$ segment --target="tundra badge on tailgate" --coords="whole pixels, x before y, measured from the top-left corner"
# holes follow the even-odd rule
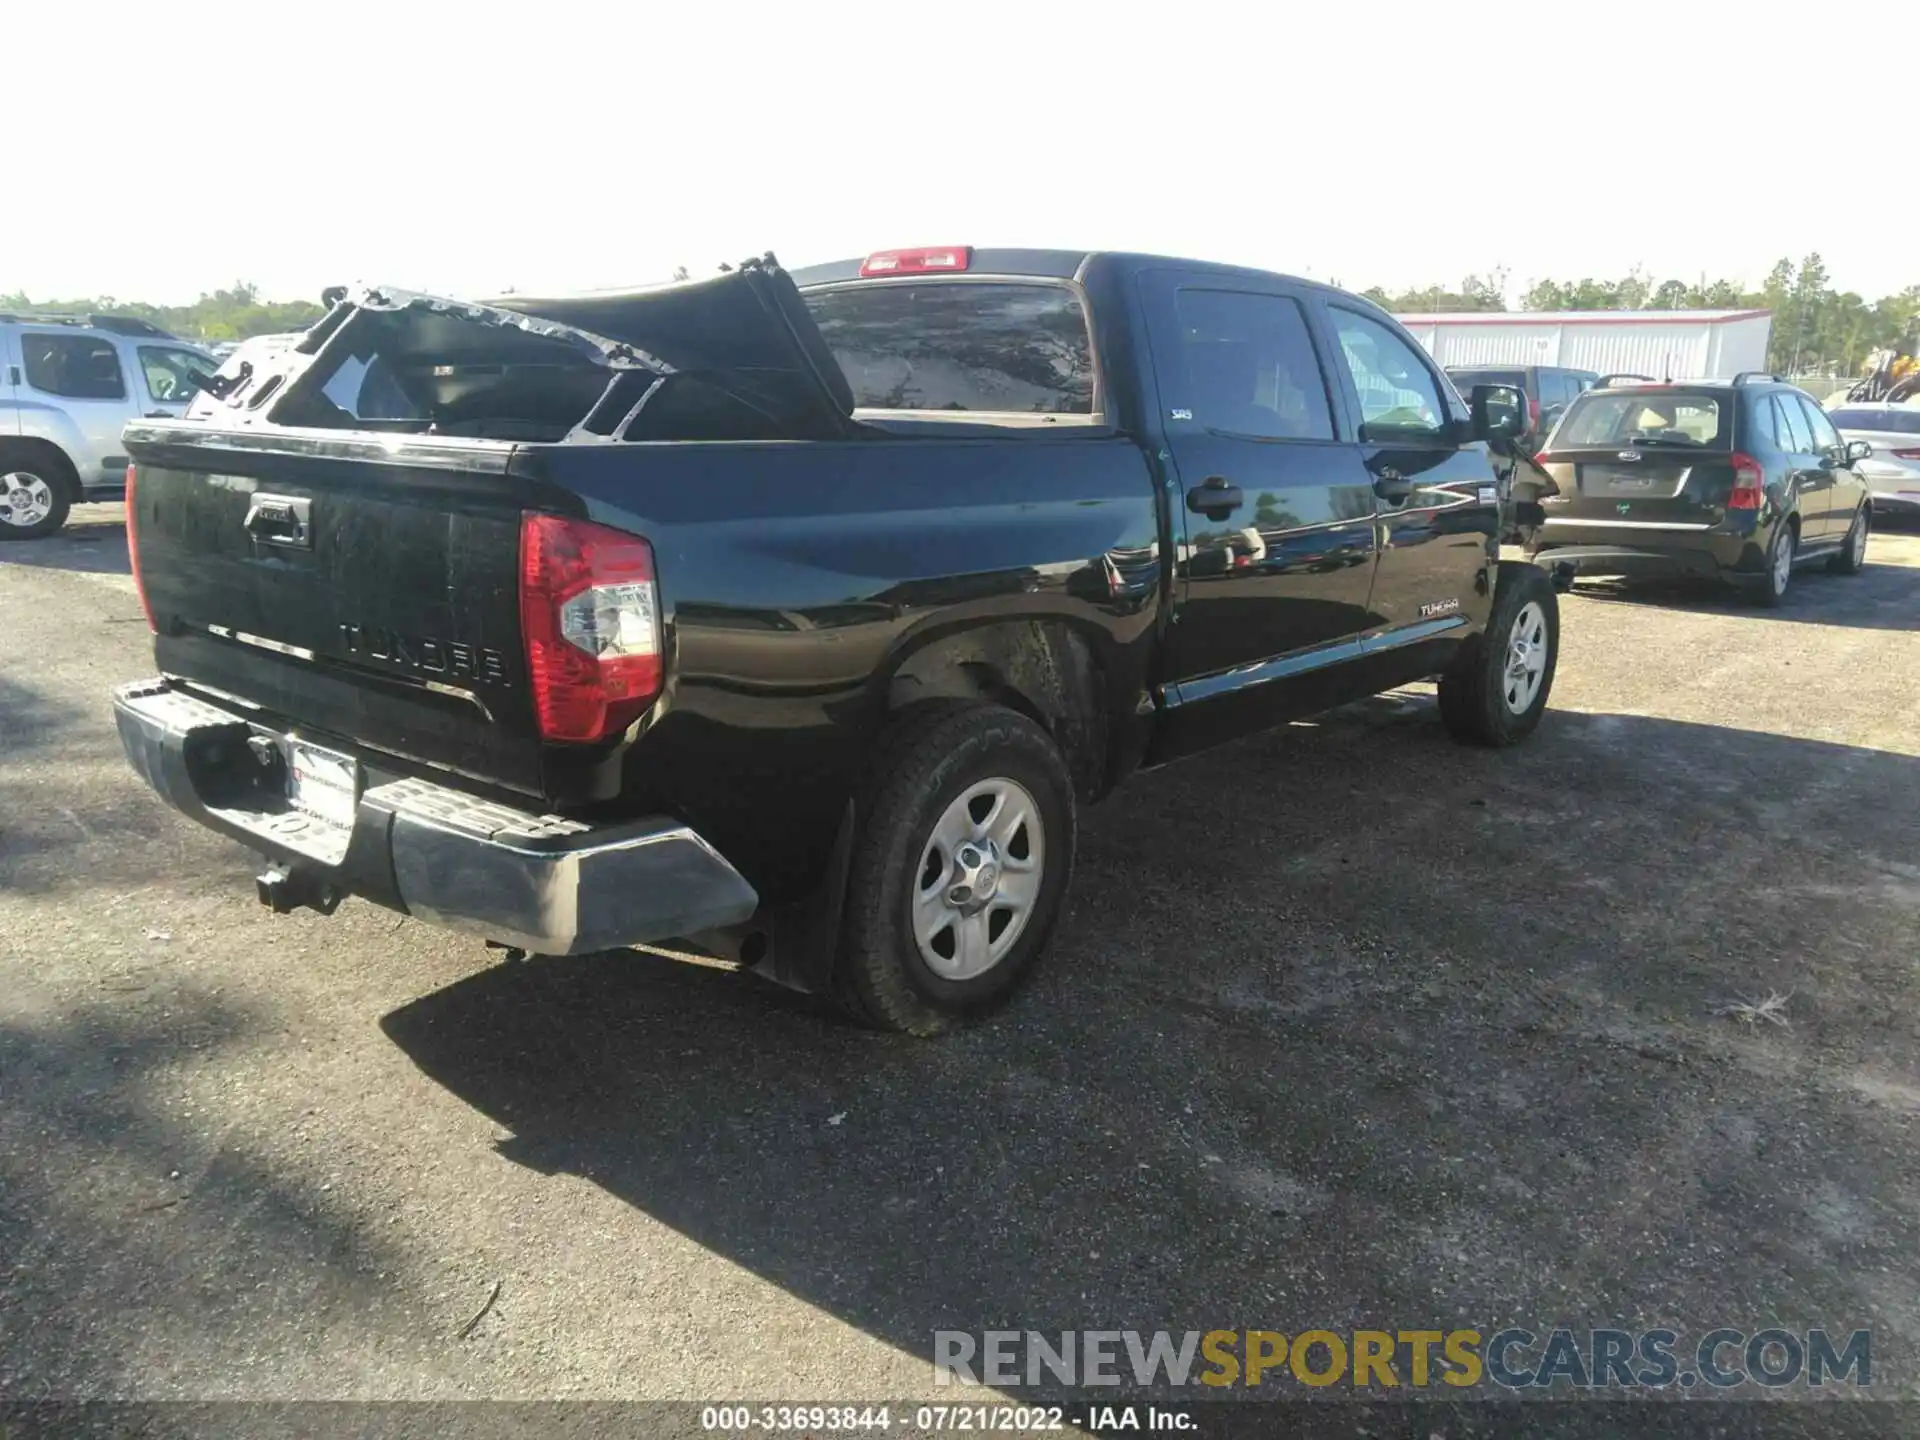
[[[423,636],[409,636],[387,628],[344,623],[338,627],[347,653],[431,674],[469,677],[490,683],[505,684],[510,680],[505,658],[495,649]]]

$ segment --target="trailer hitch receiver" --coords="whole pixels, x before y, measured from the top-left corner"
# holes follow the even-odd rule
[[[286,914],[301,908],[309,908],[328,916],[334,913],[344,896],[339,888],[308,873],[279,864],[271,864],[255,878],[259,901],[277,914]]]

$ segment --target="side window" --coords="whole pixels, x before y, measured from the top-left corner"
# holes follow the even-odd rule
[[[1413,346],[1390,328],[1360,313],[1337,306],[1330,309],[1343,357],[1358,397],[1364,438],[1380,438],[1383,431],[1397,436],[1434,437],[1441,431],[1447,411],[1439,397],[1432,375]]]
[[[43,393],[75,399],[124,399],[127,393],[117,353],[111,341],[91,336],[26,332],[20,335],[24,373],[28,384]]]
[[[1776,414],[1775,436],[1782,448],[1796,454],[1811,454],[1813,449],[1812,437],[1805,418],[1789,396],[1776,393],[1771,398]]]
[[[155,401],[184,403],[197,393],[203,380],[214,372],[215,367],[201,357],[191,352],[167,347],[139,346],[137,352],[148,392]]]
[[[1797,404],[1804,413],[1811,432],[1815,453],[1822,454],[1841,448],[1840,436],[1825,413],[1807,397],[1799,395],[1781,397]]]
[[[1275,295],[1182,288],[1177,295],[1177,307],[1195,419],[1208,428],[1228,434],[1266,439],[1331,440],[1334,434],[1325,379],[1314,350],[1304,313],[1296,300]]]

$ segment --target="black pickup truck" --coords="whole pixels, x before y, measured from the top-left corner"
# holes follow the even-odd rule
[[[1377,306],[1329,287],[1264,272],[1129,254],[950,248],[887,252],[789,275],[768,257],[703,281],[614,295],[467,303],[374,288],[341,302],[306,336],[234,355],[185,418],[129,426],[128,532],[161,675],[116,691],[118,726],[132,764],[172,806],[266,855],[262,899],[330,911],[348,893],[527,952],[560,955],[680,938],[846,1005],[873,1024],[930,1034],[1003,1001],[1045,948],[1073,867],[1077,812],[1138,768],[1424,677],[1438,677],[1443,721],[1459,739],[1498,746],[1530,733],[1547,702],[1557,654],[1557,596],[1544,571],[1497,556],[1520,524],[1510,440],[1526,423],[1520,396],[1483,385],[1465,405],[1419,346]]]

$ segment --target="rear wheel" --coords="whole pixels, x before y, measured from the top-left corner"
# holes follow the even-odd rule
[[[58,531],[67,520],[70,504],[69,475],[35,451],[23,448],[0,447],[0,540],[40,538]]]
[[[1013,710],[986,703],[943,702],[906,713],[882,746],[852,863],[835,990],[855,1016],[879,1027],[930,1037],[997,1009],[1026,981],[1049,941],[1073,865],[1076,820],[1072,784],[1063,760],[1047,731]]]
[[[1464,743],[1496,747],[1514,744],[1535,730],[1547,705],[1557,664],[1559,623],[1556,595],[1548,575],[1535,565],[1506,561],[1499,564],[1494,606],[1485,634],[1439,682],[1441,715],[1452,737]]]
[[[1871,525],[1870,506],[1863,504],[1857,513],[1839,552],[1828,561],[1828,568],[1832,573],[1846,575],[1858,574],[1863,568]]]
[[[1790,520],[1777,526],[1769,545],[1764,574],[1747,584],[1746,593],[1752,602],[1764,608],[1771,608],[1780,605],[1791,581],[1793,562],[1797,546],[1798,530]]]

